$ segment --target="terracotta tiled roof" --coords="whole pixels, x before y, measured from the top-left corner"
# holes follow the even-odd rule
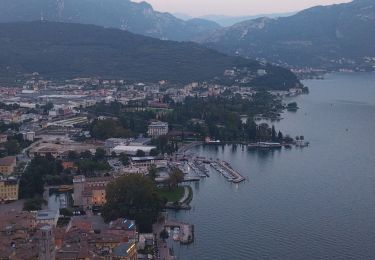
[[[0,158],[0,166],[10,166],[16,162],[16,157],[14,156],[6,156],[8,157]]]

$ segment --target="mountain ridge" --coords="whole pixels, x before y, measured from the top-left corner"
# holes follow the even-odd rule
[[[255,74],[259,69],[266,70],[268,74],[262,77],[258,77],[252,82],[256,87],[271,88],[287,88],[294,87],[299,82],[293,73],[285,69],[237,57],[231,57],[191,42],[182,43],[171,41],[165,41],[139,35],[117,29],[100,27],[92,25],[39,21],[33,22],[4,23],[0,25],[0,76],[10,78],[29,73],[37,72],[44,76],[52,78],[97,77],[103,77],[130,81],[157,82],[161,80],[184,84],[196,81],[208,81],[223,77],[226,69],[242,68]]]
[[[302,11],[294,15],[275,19],[269,18],[260,18],[239,23],[228,28],[218,29],[200,42],[209,47],[231,55],[238,55],[249,58],[260,59],[286,66],[295,67],[316,67],[330,69],[344,68],[370,70],[374,64],[368,61],[368,57],[375,57],[375,0],[356,0],[349,3],[338,4],[329,6],[317,6]]]
[[[15,22],[45,20],[59,22],[67,22],[87,24],[91,24],[106,27],[111,27],[126,30],[135,33],[161,39],[181,41],[186,41],[221,27],[216,23],[211,21],[200,19],[195,19],[184,21],[175,17],[169,13],[156,12],[151,5],[145,2],[136,3],[129,0],[35,0],[0,0],[0,22]]]

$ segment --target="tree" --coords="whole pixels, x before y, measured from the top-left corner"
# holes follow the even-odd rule
[[[60,211],[60,215],[62,215],[66,217],[70,217],[73,216],[73,213],[71,209],[67,208],[61,208]]]
[[[96,120],[92,123],[91,130],[91,136],[98,139],[103,139],[101,140],[107,139],[113,137],[120,138],[118,137],[127,138],[132,137],[133,135],[130,130],[124,128],[116,121],[112,119],[106,119],[104,120]]]
[[[83,151],[85,152],[81,152],[80,157],[86,159],[91,159],[92,157],[92,153],[89,151]]]
[[[137,150],[136,155],[136,157],[145,157],[146,155],[144,151],[142,150]]]
[[[10,139],[12,140],[8,140],[5,144],[4,142],[4,147],[8,155],[15,155],[19,153],[20,151],[20,145],[18,141],[14,139]]]
[[[169,175],[168,184],[169,182],[169,188],[175,188],[179,185],[177,184],[181,182],[184,180],[184,173],[179,169],[175,167],[173,167]]]
[[[151,165],[148,170],[148,175],[154,182],[155,180],[155,179],[157,176],[157,169],[155,165]]]
[[[94,158],[96,159],[94,160],[104,160],[106,155],[106,154],[105,150],[101,148],[97,148],[95,154]]]
[[[257,136],[258,140],[265,141],[269,140],[271,138],[272,134],[272,128],[271,130],[267,123],[263,123],[259,125],[257,131]]]
[[[150,152],[150,156],[157,156],[158,154],[158,153],[157,149],[151,149]]]
[[[82,159],[77,162],[78,170],[80,173],[86,176],[94,176],[97,171],[106,171],[111,169],[109,165],[106,161],[100,161],[88,159]]]
[[[21,198],[32,198],[36,196],[42,196],[44,191],[44,185],[46,181],[51,180],[55,183],[57,180],[61,181],[60,173],[63,171],[63,167],[61,161],[54,158],[50,155],[44,157],[37,156],[31,160],[31,161],[25,172],[22,175],[20,181],[20,192]]]
[[[277,137],[276,131],[274,125],[272,125],[271,132],[271,137],[272,141],[275,141],[276,139],[276,135]]]
[[[75,151],[69,151],[68,154],[68,158],[70,161],[74,161],[80,158],[79,157],[79,156],[77,152]]]
[[[283,139],[283,135],[281,131],[278,132],[278,137],[279,141],[282,141]]]
[[[156,185],[146,176],[135,174],[125,175],[108,184],[106,188],[106,197],[107,201],[102,210],[102,214],[106,222],[120,218],[134,219],[138,225],[140,232],[152,232],[152,224],[156,221],[160,211],[163,207],[163,201],[157,192]]]
[[[125,167],[129,165],[130,163],[129,157],[124,153],[121,153],[119,157],[119,159],[123,165],[124,167],[125,165]]]
[[[292,143],[294,141],[293,138],[292,138],[288,135],[286,135],[284,139],[284,142],[287,143]]]
[[[43,205],[46,205],[47,203],[48,202],[41,197],[35,197],[30,199],[29,199],[24,202],[23,210],[28,211],[32,211],[41,210]]]
[[[43,109],[44,114],[47,114],[48,111],[54,108],[54,104],[51,102],[49,102],[45,105],[40,107]]]

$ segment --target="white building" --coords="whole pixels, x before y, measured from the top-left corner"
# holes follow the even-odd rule
[[[115,147],[118,146],[122,145],[126,145],[130,140],[131,139],[121,138],[110,138],[105,140],[105,146],[107,149],[109,151]]]
[[[35,132],[29,131],[31,132],[26,132],[22,133],[23,137],[24,140],[33,142],[35,138]]]
[[[165,167],[167,166],[167,162],[164,158],[160,157],[154,157],[150,156],[148,157],[131,157],[130,161],[132,167],[147,167],[147,168],[153,165],[157,166],[158,167]]]
[[[52,226],[56,226],[59,216],[59,212],[54,210],[39,210],[37,213],[36,220],[36,224],[46,224]]]
[[[167,135],[168,133],[168,123],[159,121],[153,121],[148,127],[148,132],[149,136],[154,137],[162,136],[163,135]]]
[[[133,156],[137,154],[138,150],[144,151],[143,152],[147,155],[149,155],[151,150],[156,149],[156,147],[154,146],[134,146],[124,145],[120,145],[115,147],[111,150],[114,152],[118,155],[122,153]]]

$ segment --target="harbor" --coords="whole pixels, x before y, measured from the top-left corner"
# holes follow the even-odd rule
[[[244,177],[230,165],[230,163],[224,161],[216,160],[203,157],[195,157],[190,154],[186,154],[181,158],[177,158],[169,163],[169,167],[177,167],[180,171],[184,173],[184,182],[198,181],[203,178],[207,178],[210,177],[209,171],[206,165],[208,165],[215,170],[223,175],[229,182],[238,183],[242,182],[247,179]]]

